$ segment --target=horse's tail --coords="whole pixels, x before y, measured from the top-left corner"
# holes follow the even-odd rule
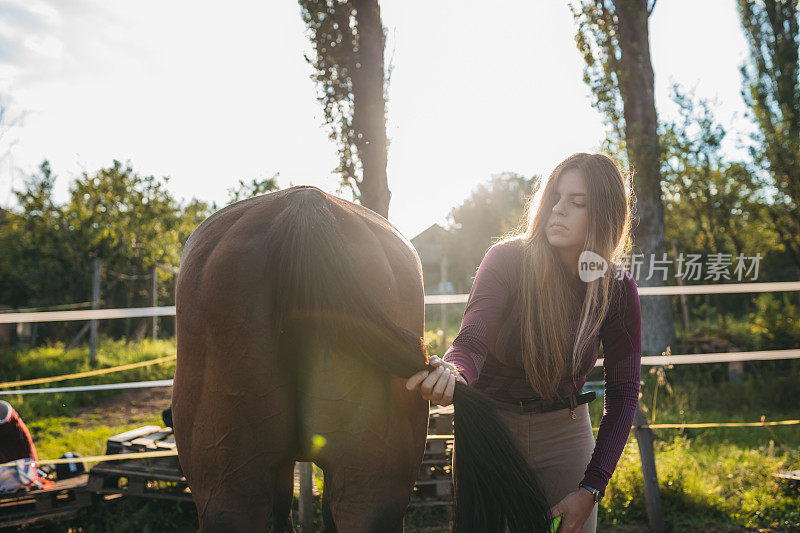
[[[341,229],[327,198],[320,190],[300,189],[287,199],[287,205],[272,222],[268,237],[267,270],[274,331],[279,332],[282,345],[291,350],[302,350],[311,343],[316,347],[336,346],[350,355],[385,372],[405,379],[422,370],[430,369],[424,340],[393,322],[357,276],[354,263],[347,250]],[[525,459],[513,442],[507,428],[497,417],[492,407],[483,395],[470,387],[457,382],[454,395],[455,417],[454,424],[455,444],[453,529],[458,532],[502,533],[506,526],[512,532],[548,532],[550,515],[545,497]]]
[[[266,270],[273,331],[277,332],[279,342],[291,353],[302,355],[303,350],[335,348],[384,371],[402,377],[426,368],[427,356],[423,339],[398,325],[391,319],[358,276],[338,220],[328,198],[317,188],[303,188],[287,196],[285,208],[272,220],[266,240],[267,245]]]

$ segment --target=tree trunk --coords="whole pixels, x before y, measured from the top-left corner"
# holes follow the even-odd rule
[[[387,165],[387,148],[384,88],[384,59],[385,37],[381,20],[380,7],[377,0],[353,0],[353,5],[356,9],[356,17],[358,40],[358,57],[360,62],[352,76],[354,103],[353,125],[355,130],[361,133],[361,138],[356,139],[356,146],[362,167],[362,179],[359,184],[360,202],[364,206],[387,218],[390,198],[386,169]]]
[[[621,95],[624,104],[625,138],[629,163],[634,174],[634,189],[637,199],[637,211],[633,227],[633,237],[635,248],[644,254],[644,275],[636,282],[643,286],[662,286],[667,283],[657,276],[647,279],[652,258],[662,258],[665,252],[664,211],[662,199],[660,167],[661,161],[654,96],[654,76],[649,49],[648,10],[647,2],[643,0],[613,0],[618,20],[618,35],[621,57],[619,64],[619,83]],[[659,355],[668,346],[674,346],[675,336],[670,303],[667,296],[649,296],[641,299],[642,323],[642,353]]]

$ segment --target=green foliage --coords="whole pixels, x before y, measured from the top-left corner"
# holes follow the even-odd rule
[[[790,301],[790,296],[796,296],[791,293],[759,293],[755,298],[755,310],[742,321],[734,321],[727,329],[729,339],[737,346],[743,345],[752,350],[782,349],[800,344],[800,320],[798,320],[798,307]]]
[[[358,180],[356,172],[357,160],[357,153],[355,149],[356,132],[353,126],[354,105],[352,76],[356,68],[357,30],[355,26],[354,6],[348,2],[321,0],[300,0],[301,14],[316,54],[313,59],[304,55],[306,62],[313,66],[315,71],[312,77],[318,88],[317,100],[322,104],[326,123],[330,130],[330,138],[335,141],[339,152],[339,167],[335,170],[342,176],[342,185],[350,188],[355,198],[358,193],[356,184]]]
[[[511,172],[492,175],[488,182],[480,185],[458,206],[453,208],[448,215],[448,234],[445,244],[445,248],[448,260],[448,275],[456,287],[456,291],[469,291],[471,280],[487,250],[495,240],[504,234],[524,226],[523,215],[525,204],[533,189],[537,177],[527,178]]]
[[[86,301],[90,300],[93,260],[102,259],[101,293],[105,307],[124,307],[149,303],[150,284],[131,284],[126,280],[152,270],[153,264],[178,265],[183,244],[194,229],[211,211],[209,205],[196,199],[182,206],[166,188],[168,178],[143,177],[115,159],[111,167],[101,169],[91,175],[85,172],[69,188],[70,198],[62,205],[56,205],[52,198],[54,177],[46,160],[41,164],[39,174],[29,177],[23,191],[15,191],[20,211],[6,213],[0,221],[0,303],[16,307],[44,306]],[[40,324],[40,337],[63,338],[73,334],[82,324]],[[172,301],[171,275],[159,272],[159,302]],[[112,328],[121,328],[118,321]]]
[[[590,89],[593,96],[592,106],[602,113],[607,125],[607,134],[602,142],[601,149],[623,159],[626,153],[625,144],[625,130],[624,105],[621,94],[619,77],[621,52],[619,46],[617,18],[612,0],[571,0],[569,7],[577,27],[575,39],[579,52],[584,60],[583,81]]]
[[[316,54],[314,58],[304,56],[306,61],[316,70],[311,76],[318,88],[317,98],[323,108],[326,124],[330,130],[329,136],[336,143],[339,154],[339,166],[335,171],[341,174],[342,186],[348,186],[357,198],[357,153],[355,147],[357,133],[353,125],[354,104],[352,77],[358,61],[357,54],[357,30],[355,26],[354,6],[348,2],[321,0],[300,0],[301,14]]]
[[[228,189],[228,204],[274,191],[281,189],[277,183],[278,172],[270,178],[260,179],[255,178],[249,181],[239,180],[236,186]]]
[[[741,23],[747,40],[750,53],[749,59],[740,69],[743,81],[742,97],[749,109],[749,116],[759,128],[751,136],[754,144],[749,148],[754,160],[765,172],[764,183],[773,189],[774,201],[769,214],[784,246],[791,255],[796,266],[800,269],[800,218],[797,214],[800,207],[800,61],[799,57],[800,35],[798,28],[798,2],[787,0],[765,0],[761,2],[738,0],[737,4]]]
[[[735,264],[735,255],[755,256],[758,252],[763,259],[777,249],[772,243],[776,237],[766,213],[769,207],[759,184],[745,165],[737,162],[730,163],[725,160],[721,147],[726,132],[716,120],[710,102],[705,99],[695,99],[693,90],[687,94],[675,83],[672,88],[672,99],[678,105],[681,119],[664,124],[661,140],[664,157],[662,170],[667,238],[679,242],[679,251],[686,253],[730,253]],[[741,281],[748,281],[748,277],[743,276]]]

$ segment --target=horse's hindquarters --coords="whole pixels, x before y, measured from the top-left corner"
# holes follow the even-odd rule
[[[324,338],[317,347],[306,341],[315,333],[296,327],[298,316],[336,316],[345,323],[365,324],[374,331],[396,331],[375,345],[375,359],[388,352],[381,342],[405,353],[405,366],[425,363],[423,355],[401,346],[422,336],[424,308],[419,262],[409,244],[362,208],[305,188],[296,188],[232,205],[209,218],[194,234],[185,248],[176,290],[178,354],[173,401],[175,435],[181,461],[198,509],[202,529],[264,530],[272,508],[291,482],[284,474],[295,460],[312,459],[325,470],[328,509],[340,531],[394,530],[399,527],[420,466],[425,442],[428,403],[405,390],[403,378],[391,377],[381,365],[370,364],[362,342],[356,355]],[[399,327],[405,343],[394,342]],[[382,316],[378,330],[370,324]],[[320,302],[329,307],[313,308]]]

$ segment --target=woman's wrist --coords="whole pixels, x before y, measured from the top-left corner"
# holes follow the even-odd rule
[[[595,503],[599,502],[603,498],[603,494],[600,490],[590,486],[583,482],[579,484],[579,488],[581,489],[589,495],[590,495]]]

